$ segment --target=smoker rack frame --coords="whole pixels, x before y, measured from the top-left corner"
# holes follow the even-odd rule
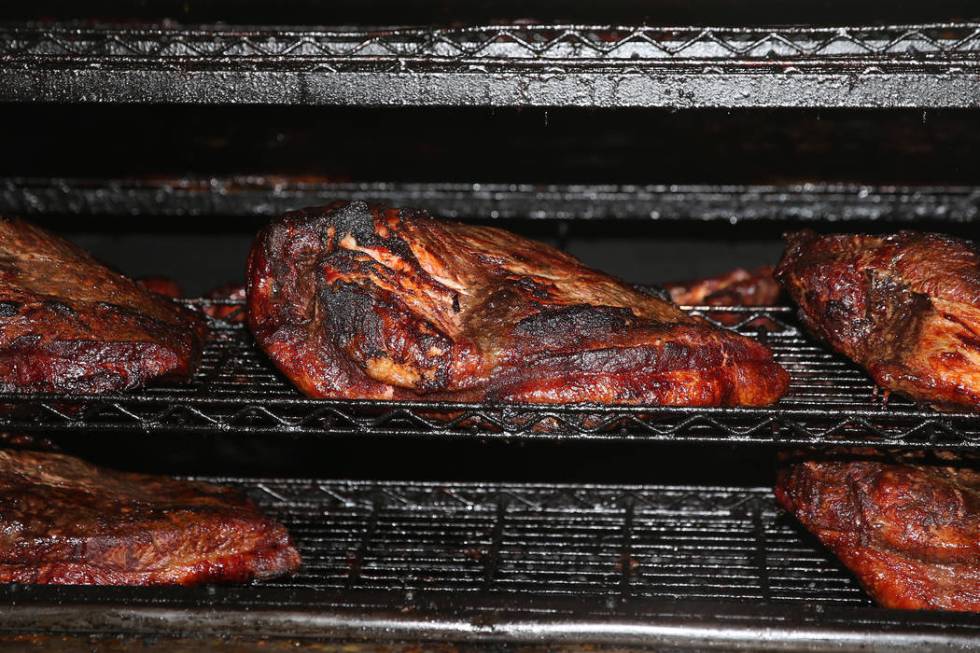
[[[980,24],[963,22],[920,25],[755,28],[536,25],[358,30],[266,27],[234,28],[216,26],[178,27],[162,25],[114,27],[109,25],[13,23],[0,25],[0,100],[22,102],[342,105],[351,106],[515,106],[650,107],[980,107]]]
[[[780,513],[767,488],[469,483],[433,483],[219,478],[210,480],[243,488],[292,531],[307,566],[294,577],[246,586],[190,588],[141,588],[1,586],[0,631],[49,631],[78,634],[128,633],[139,636],[195,635],[248,637],[421,639],[461,641],[597,643],[702,649],[719,647],[773,649],[792,642],[796,650],[968,650],[980,634],[980,620],[974,615],[884,610],[871,607],[854,580],[812,537]]]
[[[0,393],[0,429],[16,432],[139,431],[150,433],[252,434],[463,439],[705,442],[750,445],[821,447],[866,446],[894,449],[980,450],[980,420],[975,413],[939,413],[898,398],[886,399],[859,368],[808,339],[793,322],[792,308],[778,307],[687,307],[691,312],[712,321],[721,315],[738,316],[739,322],[730,328],[763,341],[791,373],[790,393],[774,406],[717,408],[642,406],[509,404],[372,400],[325,400],[304,398],[273,367],[255,345],[244,326],[211,319],[211,336],[200,367],[190,383],[108,395],[75,396],[17,393]],[[211,304],[240,305],[227,300],[187,300],[190,307]]]
[[[25,216],[170,216],[273,217],[298,207],[322,205],[338,199],[376,201],[393,206],[424,206],[434,214],[448,218],[473,218],[551,220],[602,220],[617,219],[723,221],[785,220],[800,223],[875,221],[913,224],[926,219],[968,224],[980,217],[980,186],[878,186],[854,184],[720,185],[700,184],[655,185],[348,182],[300,180],[286,176],[221,176],[165,179],[102,179],[18,177],[0,178],[0,213]]]
[[[642,51],[637,62],[581,55],[548,57],[548,48],[576,47],[583,28],[569,26],[567,35],[535,44],[533,37],[510,41],[513,34],[543,33],[546,27],[495,28],[507,52],[491,56],[473,52],[443,57],[434,52],[318,53],[312,30],[131,28],[116,32],[98,26],[57,25],[0,26],[0,100],[21,102],[243,104],[329,104],[357,106],[818,107],[980,107],[980,72],[974,24],[934,26],[955,35],[951,39],[912,27],[754,30],[687,29],[692,52],[657,50],[664,37],[635,36]],[[0,631],[121,632],[166,636],[176,633],[279,634],[302,631],[304,637],[418,637],[479,641],[580,641],[595,643],[758,649],[836,650],[874,645],[887,650],[967,650],[975,640],[980,626],[972,616],[889,612],[866,607],[754,605],[736,603],[649,603],[617,616],[578,601],[558,601],[543,611],[529,611],[522,603],[472,601],[469,612],[456,603],[417,594],[417,612],[388,611],[391,594],[378,598],[318,597],[316,608],[303,610],[255,610],[236,599],[254,588],[208,588],[194,595],[201,601],[196,609],[165,607],[169,596],[187,597],[182,590],[110,590],[98,603],[99,590],[3,586]],[[975,449],[978,444],[948,425],[976,423],[976,416],[944,415],[904,407],[902,415],[920,423],[896,440],[856,441],[878,447]],[[233,432],[239,428],[229,423],[193,428],[167,406],[150,421],[125,416],[131,401],[148,409],[154,400],[137,393],[110,399],[103,425],[110,428]],[[61,212],[57,200],[23,213],[106,214],[149,213],[139,194],[94,211],[88,206]],[[626,187],[596,217],[650,217],[655,208],[627,203],[634,189]],[[164,204],[178,214],[237,214],[247,201],[198,209],[184,198]],[[804,430],[799,439],[760,438],[763,444],[844,445],[850,441]],[[951,214],[975,218],[973,198],[964,203],[939,188],[938,205],[956,206]],[[919,215],[896,204],[880,214],[871,202],[864,207],[872,218],[911,220]],[[752,205],[758,217],[800,219],[806,212],[765,208],[766,199]],[[62,430],[89,428],[59,411],[62,398],[51,396],[50,417],[67,420]],[[794,47],[794,38],[823,34],[823,50]],[[574,204],[568,213],[542,208],[535,217],[575,218],[583,204]],[[505,197],[518,217],[532,201],[518,192]],[[953,439],[944,443],[919,437],[934,426]],[[44,405],[43,397],[7,397],[18,406]],[[415,36],[443,48],[436,30],[418,30]],[[753,40],[745,47],[725,48],[726,34]],[[351,33],[325,35],[327,45],[348,42]],[[103,396],[84,401],[98,419]],[[73,50],[72,40],[91,38],[92,49]],[[560,189],[561,196],[578,200],[574,190]],[[876,413],[858,416],[858,422],[882,417]],[[403,185],[392,190],[395,196],[412,190]],[[265,41],[284,50],[263,51]],[[751,189],[727,197],[752,197]],[[278,425],[269,432],[295,433]],[[722,410],[721,418],[745,413]]]

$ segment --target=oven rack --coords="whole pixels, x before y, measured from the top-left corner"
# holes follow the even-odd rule
[[[863,371],[808,338],[796,325],[790,307],[767,307],[686,307],[690,311],[722,326],[716,319],[738,320],[731,328],[765,343],[791,375],[790,391],[776,406],[759,408],[708,408],[652,406],[548,405],[364,400],[316,400],[303,397],[273,367],[256,346],[243,325],[211,319],[211,334],[198,371],[188,384],[149,388],[126,394],[79,396],[0,393],[0,430],[15,432],[77,432],[122,431],[289,435],[426,437],[444,439],[491,439],[697,442],[810,447],[857,446],[903,449],[929,448],[957,450],[980,450],[980,418],[977,414],[937,412],[879,392]],[[191,300],[190,306],[204,306],[208,300]],[[235,302],[214,300],[209,303],[231,304]]]
[[[980,33],[976,23],[870,26],[752,28],[549,25],[476,26],[461,28],[337,29],[159,25],[128,26],[59,22],[0,24],[0,101],[392,106],[773,107],[980,107]]]
[[[881,221],[911,223],[927,219],[966,223],[980,218],[980,188],[973,186],[875,186],[855,184],[717,185],[702,184],[660,185],[343,182],[282,176],[225,176],[160,179],[108,179],[0,177],[0,213],[24,216],[276,216],[298,207],[322,205],[339,199],[376,201],[393,206],[424,206],[434,214],[448,218],[592,220],[623,219],[725,221],[782,220],[800,222]]]
[[[615,643],[703,648],[784,646],[790,640],[802,650],[967,650],[980,636],[980,619],[975,615],[893,611],[874,608],[852,576],[791,518],[778,509],[768,488],[676,486],[623,486],[295,480],[221,478],[208,480],[238,486],[287,526],[305,562],[293,577],[249,585],[194,588],[140,588],[0,586],[0,632],[114,633],[119,636],[333,637]]]

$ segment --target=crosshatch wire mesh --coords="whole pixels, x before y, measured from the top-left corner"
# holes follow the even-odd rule
[[[286,480],[220,478],[207,480],[241,488],[286,526],[303,558],[302,570],[292,576],[240,588],[183,591],[176,594],[185,605],[201,607],[233,597],[237,606],[305,607],[315,594],[343,593],[356,605],[358,592],[388,594],[394,604],[410,603],[415,595],[449,594],[458,597],[496,596],[540,600],[567,598],[587,599],[605,607],[646,599],[819,603],[865,606],[872,605],[851,575],[811,537],[777,507],[769,489],[680,486],[637,486]],[[160,595],[150,591],[40,587],[19,589],[27,596],[117,600],[125,593],[127,603],[160,602]],[[12,591],[10,586],[0,586],[0,593]]]
[[[980,621],[968,615],[874,609],[853,578],[814,539],[777,508],[767,488],[403,482],[210,478],[199,479],[240,487],[288,528],[303,558],[302,570],[290,577],[244,585],[168,588],[0,585],[0,631],[162,636],[189,633],[237,637],[363,637],[497,641],[575,641],[624,643],[688,642],[685,650],[703,650],[705,642],[730,645],[732,650],[756,650],[762,641],[780,647],[807,642],[800,650],[847,650],[856,642],[883,650],[967,650],[980,634]]]
[[[879,392],[863,371],[805,336],[794,322],[791,309],[784,307],[728,308],[689,308],[708,319],[736,316],[735,330],[765,342],[792,376],[790,392],[776,406],[765,408],[700,408],[670,407],[501,405],[464,403],[315,400],[303,398],[271,365],[254,344],[244,327],[215,320],[202,364],[190,383],[107,396],[0,395],[0,428],[15,431],[117,431],[290,434],[488,438],[646,440],[821,446],[871,445],[900,448],[980,449],[980,420],[967,413],[940,413]]]
[[[244,485],[263,506],[286,524],[306,562],[296,577],[268,583],[272,586],[419,592],[505,593],[539,597],[570,596],[627,600],[635,598],[829,602],[868,605],[868,600],[850,575],[811,538],[777,509],[769,490],[686,487],[602,487],[537,485],[423,484],[266,481]]]

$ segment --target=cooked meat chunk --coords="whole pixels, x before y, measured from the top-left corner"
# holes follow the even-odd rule
[[[769,306],[777,303],[781,295],[781,288],[773,276],[773,268],[769,265],[750,271],[741,268],[737,268],[721,276],[690,281],[666,283],[662,285],[675,303],[683,305],[726,306],[740,307]],[[745,318],[745,314],[722,312],[708,312],[706,316],[719,323],[729,326],[739,325]],[[746,326],[774,331],[780,328],[770,319],[763,316],[750,321]]]
[[[164,277],[142,277],[135,280],[143,287],[157,294],[174,299],[181,299],[184,295],[183,290],[177,282],[171,279]]]
[[[853,572],[871,596],[883,606],[893,608],[980,611],[980,473],[968,468],[922,465],[890,464],[878,461],[827,461],[795,463],[781,470],[775,494],[783,507],[792,513]]]
[[[877,385],[940,408],[980,409],[980,255],[970,242],[940,235],[906,231],[886,236],[852,235],[821,235],[805,231],[788,235],[788,247],[775,274],[799,306],[804,323],[829,344],[867,369]]]
[[[249,257],[248,320],[259,344],[282,371],[309,397],[489,400],[548,403],[585,402],[686,405],[766,405],[775,401],[785,392],[789,377],[761,344],[688,316],[671,304],[585,266],[560,251],[499,229],[435,220],[419,210],[383,208],[355,202],[289,213],[260,232]]]
[[[773,267],[765,266],[750,271],[742,268],[737,268],[723,275],[690,281],[661,284],[669,293],[675,303],[683,305],[732,306],[763,306],[775,304],[779,299],[781,288],[773,277]]]
[[[155,379],[180,379],[190,375],[198,362],[206,329],[202,319],[171,301],[106,268],[76,246],[37,227],[18,220],[0,219],[0,391],[95,393],[135,388]]]
[[[237,582],[269,578],[296,570],[301,562],[283,526],[261,514],[251,501],[230,488],[163,477],[104,470],[64,454],[0,450],[0,582],[52,584],[151,585],[171,584],[186,585],[213,582]]]
[[[206,294],[206,299],[221,302],[236,302],[234,303],[209,303],[199,307],[202,312],[211,317],[235,323],[243,323],[245,314],[244,303],[246,293],[244,283],[228,283],[213,289]],[[155,293],[179,300],[185,296],[180,286],[173,280],[163,277],[143,277],[136,280],[139,284]]]
[[[208,299],[225,301],[242,302],[238,304],[213,304],[205,306],[203,310],[209,316],[235,323],[244,323],[246,311],[244,305],[246,294],[245,284],[239,283],[230,283],[218,287],[206,294]]]

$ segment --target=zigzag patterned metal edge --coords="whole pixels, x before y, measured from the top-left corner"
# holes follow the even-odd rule
[[[932,56],[975,55],[980,51],[980,24],[962,23],[868,27],[755,29],[692,27],[667,29],[638,26],[481,26],[457,29],[397,29],[371,32],[265,29],[231,29],[212,26],[197,28],[139,28],[99,26],[14,25],[0,29],[0,57],[11,61],[55,57],[142,60],[317,59],[337,61],[352,60],[507,60],[632,62],[679,59],[706,60],[738,60],[900,56],[915,60]]]
[[[93,431],[193,432],[246,434],[333,435],[458,438],[549,439],[582,438],[600,440],[672,441],[681,442],[728,442],[734,444],[767,444],[787,446],[866,446],[901,449],[937,448],[966,450],[980,448],[980,432],[966,430],[941,415],[925,420],[885,414],[874,418],[845,416],[830,421],[778,414],[741,415],[734,419],[723,416],[675,414],[651,410],[650,415],[610,412],[594,415],[557,410],[525,411],[503,420],[479,410],[480,419],[462,428],[457,422],[446,425],[422,417],[402,407],[377,417],[361,415],[355,410],[312,408],[296,416],[295,410],[245,404],[229,413],[213,406],[170,403],[161,408],[116,401],[86,404],[80,414],[63,408],[66,402],[48,402],[25,399],[15,406],[20,410],[32,408],[30,415],[8,413],[0,419],[0,428],[15,431]]]

